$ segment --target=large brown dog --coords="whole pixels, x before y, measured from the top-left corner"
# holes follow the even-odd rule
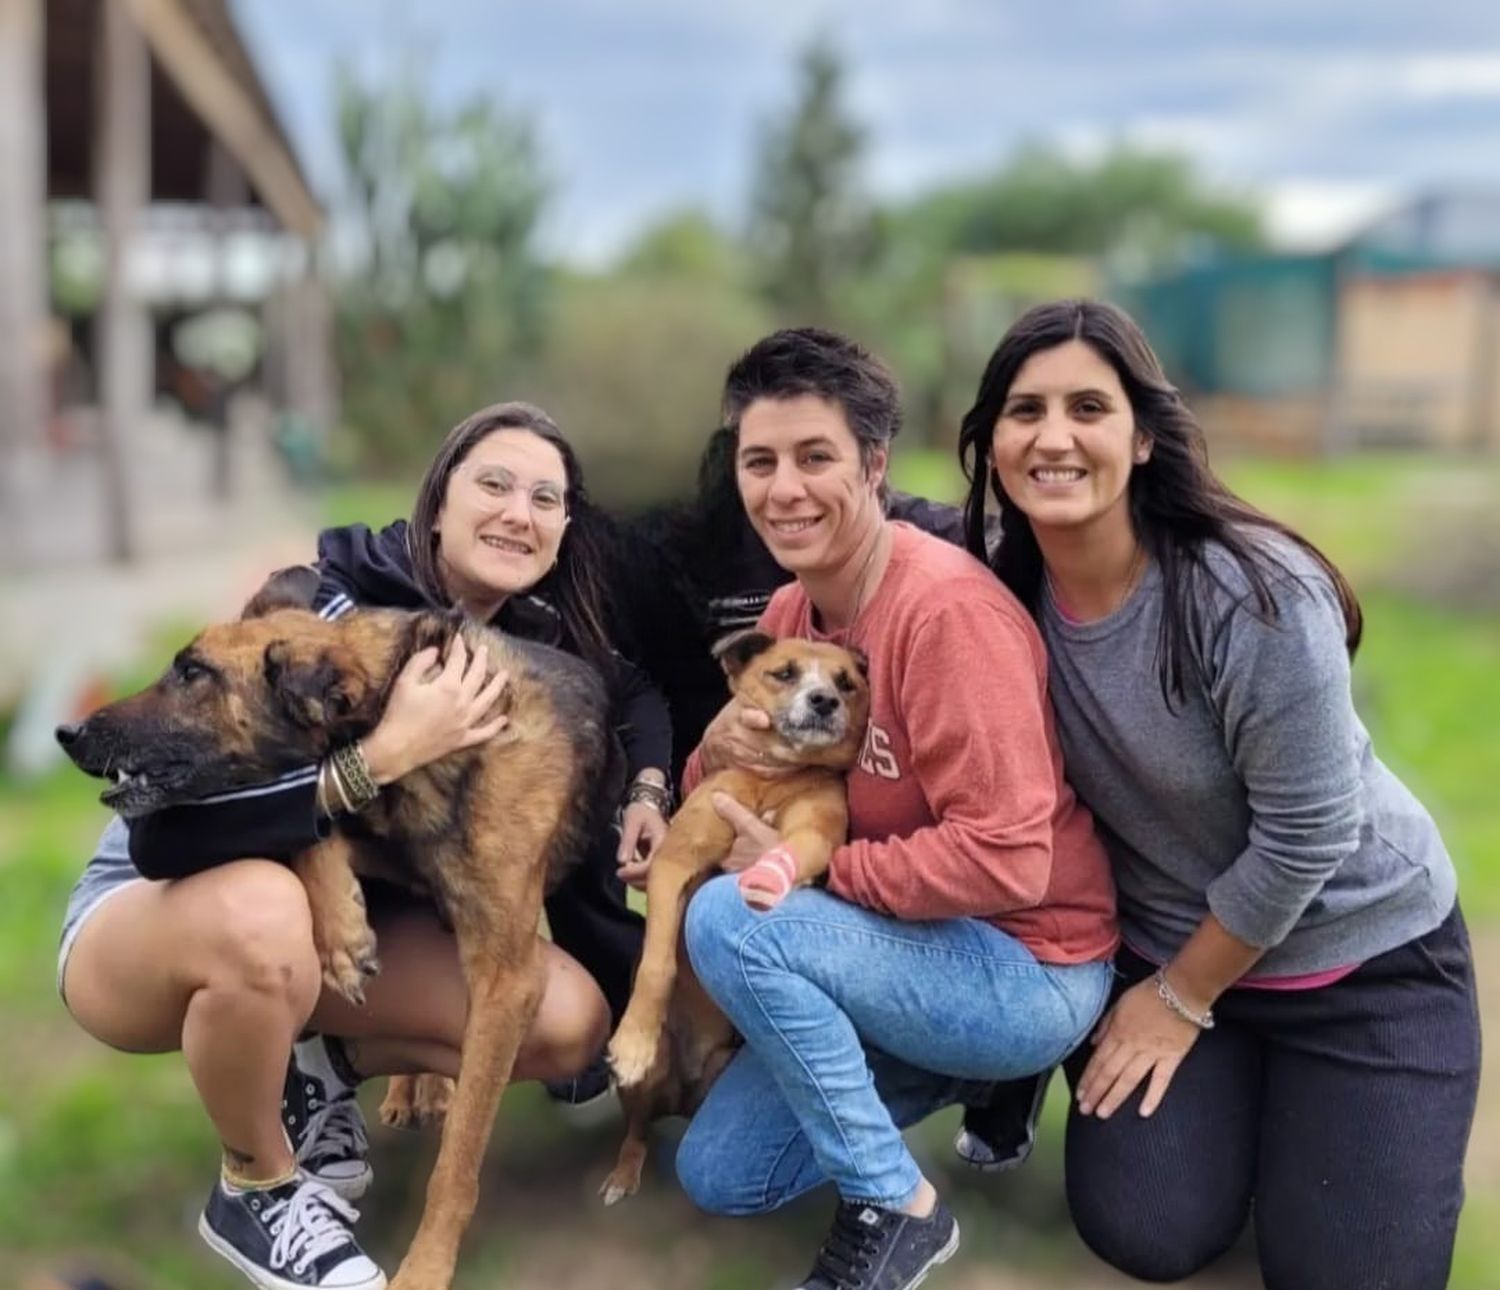
[[[768,907],[794,886],[820,877],[848,830],[844,774],[855,762],[865,733],[869,703],[866,659],[853,650],[800,639],[777,640],[753,631],[735,638],[719,655],[735,697],[770,714],[772,726],[757,738],[764,756],[779,766],[773,773],[733,767],[706,777],[680,807],[653,859],[648,878],[645,946],[629,1004],[608,1051],[627,1116],[627,1134],[615,1168],[600,1191],[610,1205],[638,1188],[649,1123],[663,1115],[692,1113],[739,1043],[730,1023],[707,997],[678,948],[686,901],[730,852],[736,833],[713,809],[712,794],[724,792],[779,829],[782,854],[765,864],[766,882],[753,870],[742,875],[741,888],[750,904]]]
[[[441,759],[387,787],[375,804],[358,816],[339,816],[332,836],[295,859],[312,907],[314,934],[328,984],[356,1002],[376,951],[354,873],[395,873],[430,891],[455,932],[470,999],[460,1073],[418,1231],[392,1284],[393,1290],[442,1290],[451,1283],[460,1239],[476,1205],[480,1163],[521,1041],[531,1023],[543,989],[537,932],[544,890],[578,854],[595,821],[593,804],[618,801],[624,780],[603,684],[589,667],[559,651],[507,638],[451,615],[363,611],[329,623],[301,609],[278,608],[275,595],[258,597],[240,622],[209,628],[188,645],[154,686],[58,733],[82,770],[118,780],[100,799],[127,818],[267,778],[322,758],[337,744],[366,735],[379,719],[396,676],[414,653],[430,645],[445,650],[459,631],[470,648],[486,644],[492,668],[509,672],[507,728],[491,742]]]

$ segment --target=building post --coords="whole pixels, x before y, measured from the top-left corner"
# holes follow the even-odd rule
[[[47,388],[46,335],[48,312],[46,241],[45,105],[43,88],[44,32],[42,0],[0,0],[0,549],[0,566],[25,567],[30,541],[21,510],[29,479],[44,453],[46,420],[50,404]]]
[[[128,563],[138,551],[131,501],[131,443],[137,438],[150,404],[154,355],[146,308],[133,294],[128,272],[129,253],[150,193],[150,54],[127,4],[106,3],[99,6],[96,186],[105,246],[105,283],[97,320],[100,405],[99,431],[106,539],[111,559]]]

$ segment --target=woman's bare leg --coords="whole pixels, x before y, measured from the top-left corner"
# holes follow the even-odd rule
[[[181,1048],[203,1104],[219,1134],[229,1169],[245,1180],[264,1181],[291,1174],[295,1164],[279,1115],[289,1049],[312,1011],[320,990],[320,970],[312,940],[308,906],[301,884],[285,865],[246,859],[175,882],[135,884],[111,898],[86,921],[69,956],[64,984],[69,1009],[85,1030],[108,1045],[130,1052],[159,1052]]]
[[[355,1068],[364,1076],[428,1072],[456,1077],[469,1000],[453,936],[428,909],[414,907],[374,918],[382,971],[366,985],[366,1006],[358,1009],[333,992],[324,991],[307,1025],[342,1039]],[[567,953],[548,943],[543,946],[545,985],[542,1001],[518,1057],[514,1079],[563,1079],[576,1073],[601,1051],[608,1034],[609,1014],[605,998],[591,976]]]
[[[84,1029],[111,1047],[131,1052],[183,1051],[201,1099],[237,1175],[263,1181],[289,1173],[294,1163],[281,1123],[280,1106],[288,1056],[296,1035],[309,1025],[352,1040],[356,1068],[364,1075],[424,1071],[455,1075],[468,1002],[453,938],[428,911],[409,909],[376,921],[384,971],[369,984],[366,1008],[356,1010],[332,993],[323,994],[306,899],[299,881],[287,867],[270,861],[243,860],[170,883],[140,882],[118,893],[87,918],[69,956],[63,986],[70,1010]],[[576,1072],[601,1049],[608,1030],[608,1005],[590,976],[565,953],[547,945],[545,996],[518,1059],[517,1078],[563,1078]]]

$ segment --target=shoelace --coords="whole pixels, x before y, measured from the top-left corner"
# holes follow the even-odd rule
[[[336,1099],[319,1107],[310,1114],[296,1157],[299,1164],[311,1164],[317,1161],[363,1158],[368,1152],[369,1145],[362,1114],[353,1096]]]
[[[881,1225],[861,1222],[859,1215],[870,1207],[862,1205],[839,1205],[831,1232],[815,1261],[815,1271],[829,1279],[838,1290],[857,1290],[863,1283],[863,1276],[872,1266],[872,1257],[879,1245],[882,1233]]]
[[[314,1261],[322,1255],[353,1244],[353,1238],[346,1224],[358,1220],[358,1211],[322,1184],[307,1180],[302,1182],[291,1196],[268,1207],[262,1215],[274,1239],[270,1253],[270,1264],[273,1269],[281,1269],[290,1263],[297,1274],[304,1274]]]

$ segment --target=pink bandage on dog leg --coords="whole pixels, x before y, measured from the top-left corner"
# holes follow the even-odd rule
[[[738,880],[739,889],[747,904],[759,909],[769,909],[781,902],[796,884],[798,873],[796,859],[786,846],[779,845],[771,849],[740,873]]]

